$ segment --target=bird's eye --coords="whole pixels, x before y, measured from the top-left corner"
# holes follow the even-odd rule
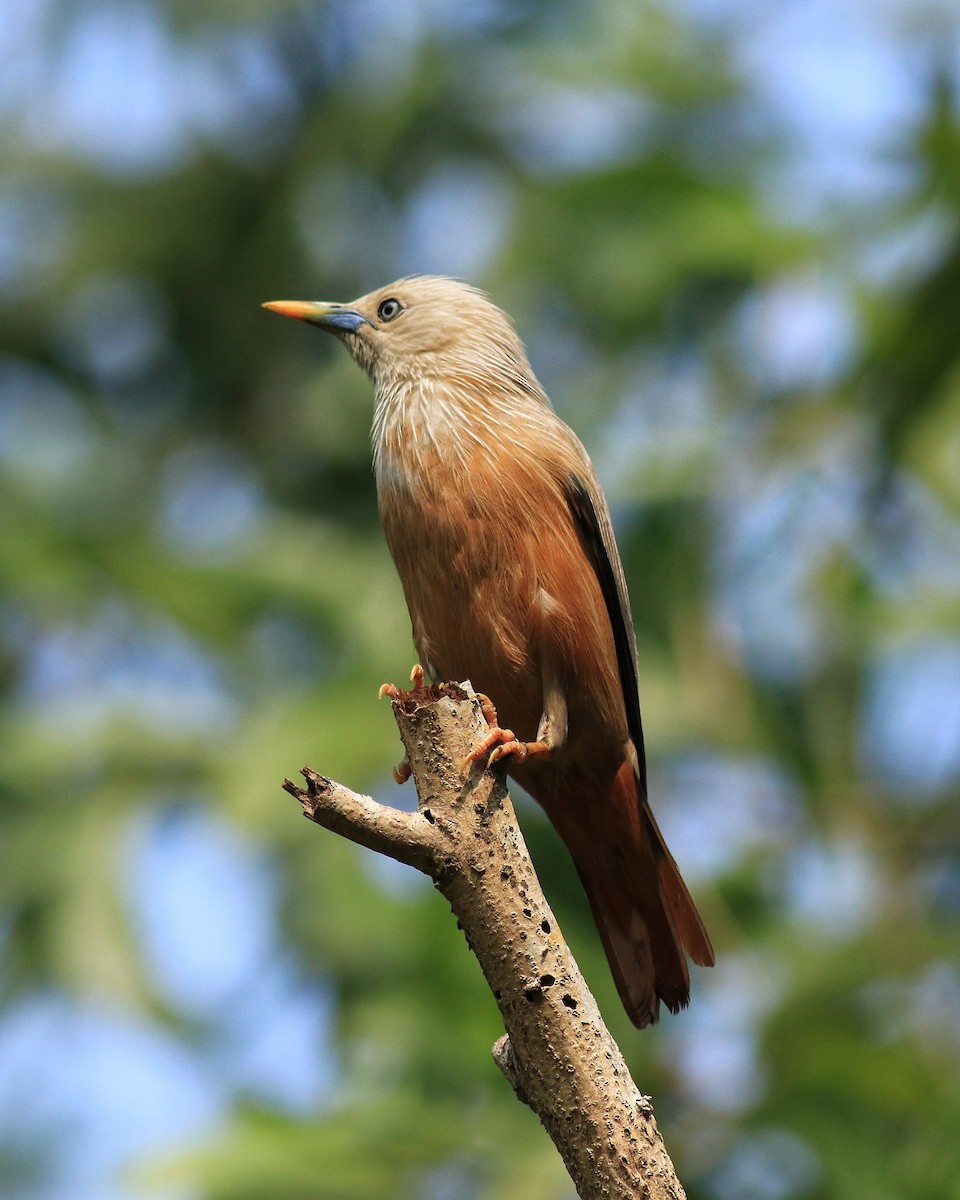
[[[389,322],[399,315],[403,310],[403,306],[396,298],[389,298],[382,301],[378,308],[378,318],[384,322]]]

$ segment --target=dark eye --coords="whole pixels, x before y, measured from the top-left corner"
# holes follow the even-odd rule
[[[378,318],[383,322],[389,322],[399,315],[403,310],[403,306],[396,298],[389,298],[382,301],[378,308]]]

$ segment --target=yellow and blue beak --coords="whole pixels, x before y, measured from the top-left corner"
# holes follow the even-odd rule
[[[337,303],[317,301],[311,302],[287,300],[264,302],[263,307],[289,317],[309,323],[332,332],[355,332],[364,324],[371,323],[362,314],[346,305]]]

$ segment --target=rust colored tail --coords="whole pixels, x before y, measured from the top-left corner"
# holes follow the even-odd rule
[[[578,795],[571,805],[555,801],[547,811],[570,850],[584,886],[622,1002],[633,1023],[640,1028],[658,1020],[660,1000],[674,1013],[689,1003],[690,981],[685,952],[702,967],[714,965],[714,952],[701,919],[629,763],[625,762],[602,794]]]

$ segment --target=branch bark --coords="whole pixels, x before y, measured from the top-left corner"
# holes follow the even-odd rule
[[[454,683],[400,692],[392,704],[418,792],[419,812],[409,814],[380,804],[304,767],[306,789],[284,780],[285,789],[298,797],[308,818],[349,839],[428,873],[452,907],[500,1008],[506,1032],[493,1047],[494,1058],[518,1097],[536,1112],[564,1160],[581,1200],[681,1200],[685,1195],[656,1126],[651,1101],[638,1090],[561,933],[539,885],[501,775],[475,767],[466,776],[460,766],[485,727],[477,696]]]

